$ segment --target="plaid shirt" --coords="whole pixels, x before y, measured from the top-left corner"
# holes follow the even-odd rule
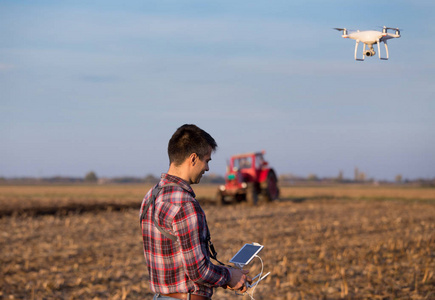
[[[167,232],[177,237],[176,243],[165,236],[157,229],[151,216],[152,207],[150,206],[145,217],[142,221],[142,230],[144,253],[149,273],[151,289],[156,293],[168,294],[173,293],[185,293],[189,292],[211,298],[213,292],[212,288],[225,285],[230,279],[229,270],[225,267],[217,266],[211,263],[206,239],[208,231],[205,214],[195,197],[195,193],[187,182],[177,177],[162,173],[161,179],[157,186],[161,186],[170,183],[175,183],[179,185],[164,187],[156,198],[155,203],[155,217],[160,227]],[[141,213],[151,195],[152,189],[145,196],[141,206]]]

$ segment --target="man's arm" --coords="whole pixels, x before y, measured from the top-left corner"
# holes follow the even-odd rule
[[[216,266],[209,259],[207,242],[202,237],[206,229],[205,218],[201,209],[196,201],[188,201],[183,203],[174,220],[174,228],[177,234],[180,243],[184,265],[187,271],[187,274],[192,281],[213,286],[223,286],[229,283],[231,279],[230,271],[226,267]]]

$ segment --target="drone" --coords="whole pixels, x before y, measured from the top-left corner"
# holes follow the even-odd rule
[[[373,47],[374,44],[377,44],[378,51],[379,55],[379,59],[384,60],[388,60],[389,56],[387,41],[388,39],[397,38],[401,37],[399,28],[394,28],[383,26],[382,32],[373,30],[361,31],[359,30],[348,33],[348,30],[345,28],[334,28],[335,30],[342,31],[343,33],[342,37],[356,40],[355,51],[355,60],[360,61],[364,61],[366,55],[368,57],[375,56],[376,53]],[[358,46],[361,41],[363,44],[363,53],[362,58],[357,58],[357,54]],[[386,57],[381,57],[380,44],[382,41],[385,46],[386,53]],[[389,33],[388,30],[394,30],[396,33]],[[366,52],[366,47],[367,45],[369,48]]]

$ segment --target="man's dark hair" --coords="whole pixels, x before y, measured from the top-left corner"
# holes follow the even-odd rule
[[[214,152],[217,148],[217,144],[213,138],[206,132],[195,125],[191,124],[185,124],[178,128],[171,138],[168,145],[168,152],[170,163],[174,163],[176,165],[180,165],[188,157],[193,153],[195,153],[198,155],[199,159],[203,159],[208,152],[210,146]]]

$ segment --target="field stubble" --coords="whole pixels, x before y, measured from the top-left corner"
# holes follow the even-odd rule
[[[271,270],[271,275],[256,288],[254,298],[260,299],[433,299],[435,295],[435,197],[433,189],[329,188],[282,188],[282,200],[257,207],[249,207],[243,204],[219,207],[210,204],[206,201],[217,187],[195,186],[198,197],[204,204],[213,240],[221,261],[228,261],[245,242],[258,242],[266,246],[261,253],[266,273]],[[0,297],[13,299],[152,299],[142,251],[142,244],[138,219],[138,208],[147,186],[94,186],[36,187],[0,187],[0,202],[2,211],[0,244],[2,251],[0,262],[1,273],[0,282],[1,286]],[[249,299],[218,288],[213,299]],[[251,274],[257,274],[260,269],[259,261],[255,260],[250,264]]]

